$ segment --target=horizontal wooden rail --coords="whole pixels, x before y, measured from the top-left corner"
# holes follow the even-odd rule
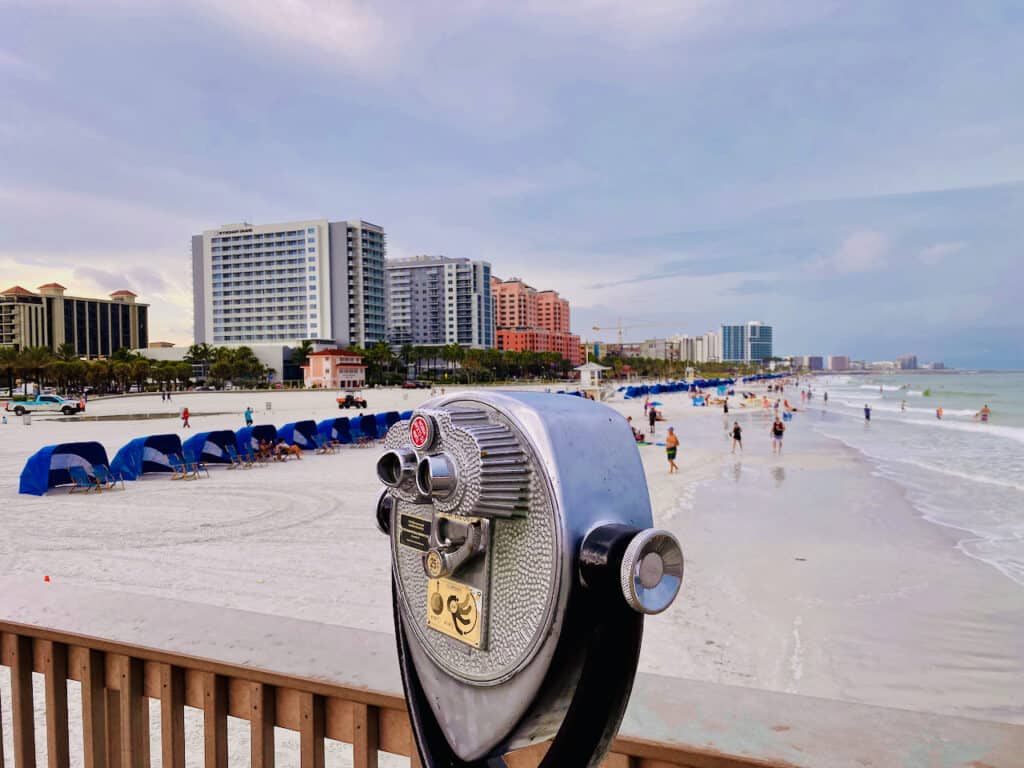
[[[185,707],[202,712],[204,765],[217,768],[228,765],[228,716],[250,722],[250,764],[256,768],[274,768],[275,726],[298,732],[301,768],[324,768],[325,738],[351,744],[355,768],[375,768],[380,751],[409,756],[418,765],[397,673],[391,636],[163,599],[54,586],[25,585],[0,579],[0,664],[10,668],[12,709],[0,714],[0,725],[12,733],[13,755],[6,755],[0,738],[0,768],[35,768],[36,738],[47,745],[48,768],[67,768],[70,754],[81,754],[84,768],[146,768],[150,765],[149,700],[160,701],[160,755],[163,768],[185,768]],[[744,766],[972,766],[1020,766],[1024,749],[1023,727],[640,675],[622,731],[604,764],[608,768],[738,768]],[[81,683],[82,744],[69,744],[67,680]],[[35,733],[32,673],[45,676],[45,734]],[[543,744],[506,756],[510,768],[535,768],[544,752]]]

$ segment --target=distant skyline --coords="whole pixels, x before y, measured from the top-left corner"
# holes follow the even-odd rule
[[[573,304],[573,330],[588,340],[615,340],[615,332],[593,333],[593,325],[654,324],[626,335],[632,340],[717,329],[720,324],[759,319],[774,326],[777,354],[838,354],[876,361],[909,352],[960,367],[1024,368],[1024,313],[1020,308],[1020,252],[1024,234],[1024,7],[1016,1],[960,4],[815,1],[579,0],[522,3],[187,0],[0,0],[0,265],[4,286],[58,281],[82,296],[128,287],[152,305],[152,339],[191,341],[190,235],[228,222],[363,218],[386,228],[392,258],[425,253],[489,260],[498,276],[557,290]]]

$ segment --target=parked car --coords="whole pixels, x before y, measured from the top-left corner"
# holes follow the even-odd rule
[[[418,389],[419,387],[418,382],[412,381],[406,381],[402,383],[401,388],[406,389]]]
[[[80,401],[67,400],[57,395],[41,394],[32,400],[20,401],[7,404],[6,410],[11,411],[20,416],[26,413],[51,412],[60,412],[66,415],[73,415],[86,410]]]
[[[348,393],[342,396],[339,396],[336,400],[340,409],[347,409],[353,407],[360,409],[364,409],[367,407],[367,403],[365,399],[352,393]]]

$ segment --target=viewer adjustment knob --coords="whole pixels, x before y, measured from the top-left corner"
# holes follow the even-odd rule
[[[659,529],[646,529],[636,534],[629,543],[622,558],[620,574],[622,593],[628,605],[639,613],[656,614],[662,612],[671,605],[679,591],[683,577],[684,563],[682,550],[676,538],[669,532]]]

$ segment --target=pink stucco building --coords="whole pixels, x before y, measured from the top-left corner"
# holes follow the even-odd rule
[[[310,353],[307,365],[302,366],[305,388],[359,388],[364,386],[366,367],[362,362],[362,356],[355,352],[339,349],[331,349]]]

